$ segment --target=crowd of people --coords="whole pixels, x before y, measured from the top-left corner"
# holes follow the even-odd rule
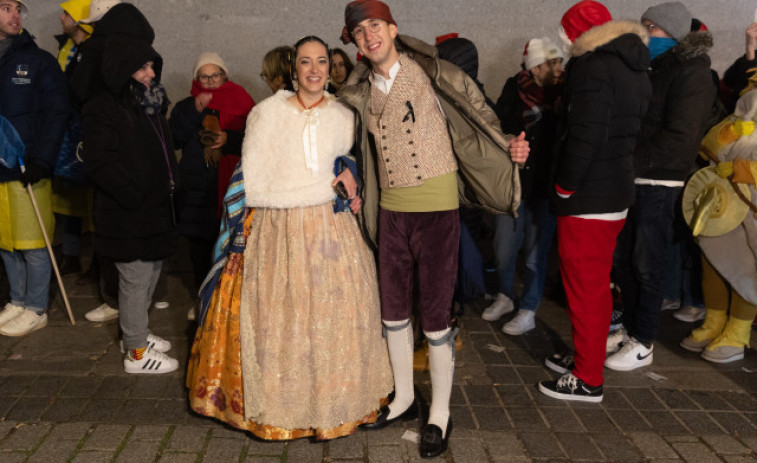
[[[677,0],[648,7],[637,21],[615,21],[606,7],[595,0],[583,0],[572,6],[555,26],[559,41],[537,36],[526,41],[521,66],[505,84],[495,104],[477,80],[478,56],[475,44],[452,33],[438,38],[435,46],[403,34],[388,5],[379,0],[354,0],[346,5],[341,41],[356,46],[357,58],[313,35],[271,50],[263,57],[261,76],[273,94],[258,103],[232,79],[230,68],[216,51],[200,52],[192,69],[189,95],[172,106],[161,80],[163,58],[153,47],[156,32],[137,6],[117,0],[67,0],[62,5],[58,60],[38,47],[22,23],[27,1],[0,0],[0,254],[10,285],[10,300],[0,313],[0,335],[23,336],[46,326],[52,268],[58,271],[42,236],[60,228],[60,272],[80,272],[82,229],[91,227],[101,304],[85,315],[91,322],[118,319],[125,373],[164,374],[180,368],[168,341],[149,332],[149,315],[164,260],[174,252],[179,234],[188,240],[197,298],[187,317],[198,322],[186,376],[191,409],[268,440],[304,438],[330,439],[423,416],[419,455],[431,459],[445,452],[452,429],[449,409],[459,323],[451,307],[460,280],[483,271],[481,263],[470,265],[482,211],[492,216],[498,292],[480,317],[492,323],[516,311],[500,330],[515,337],[534,330],[547,278],[548,256],[555,240],[574,349],[547,357],[544,364],[562,376],[538,383],[538,390],[555,399],[601,402],[604,367],[625,372],[652,364],[661,310],[677,308],[677,319],[704,322],[680,343],[710,362],[742,360],[757,310],[757,154],[756,114],[757,22],[746,29],[746,52],[720,79],[710,68],[711,33]],[[425,414],[413,381],[416,321],[427,346],[432,390],[430,407]]]

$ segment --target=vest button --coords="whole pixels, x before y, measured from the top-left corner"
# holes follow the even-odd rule
[[[412,140],[408,142],[409,145],[413,145],[413,141]]]
[[[386,135],[382,135],[382,139],[386,139]]]
[[[420,175],[416,177],[418,178],[416,179],[421,180],[422,177]]]
[[[386,158],[385,161],[386,162],[388,162],[386,163],[390,162],[390,158]]]
[[[395,182],[394,181],[390,181],[390,185],[394,185]]]
[[[416,156],[416,153],[412,153],[411,156],[414,157]]]
[[[408,128],[406,132],[409,134],[411,133],[411,130],[409,129]]]
[[[385,146],[382,147],[383,150],[387,150],[387,147]]]
[[[383,125],[382,126],[382,130],[386,130],[387,126]]]
[[[415,166],[414,164],[414,168],[416,168],[416,169],[420,167],[416,164]]]
[[[388,170],[388,174],[392,174],[394,172],[392,170]]]

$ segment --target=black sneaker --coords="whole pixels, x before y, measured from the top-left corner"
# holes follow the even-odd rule
[[[594,387],[588,385],[582,380],[576,377],[572,373],[568,373],[557,380],[545,381],[541,381],[538,386],[540,392],[550,397],[558,399],[597,403],[601,402],[603,397],[603,389],[602,385]]]
[[[569,353],[556,353],[551,356],[545,359],[545,366],[558,373],[562,374],[566,374],[571,373],[574,367],[574,358],[573,354]]]

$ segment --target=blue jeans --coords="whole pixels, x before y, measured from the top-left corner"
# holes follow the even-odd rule
[[[517,220],[509,215],[495,215],[495,232],[493,240],[494,251],[498,261],[497,271],[499,282],[499,291],[515,301],[514,283],[518,253],[523,248],[525,263],[525,271],[523,277],[523,296],[520,300],[519,309],[536,311],[540,302],[546,278],[548,254],[552,243],[556,226],[556,218],[549,210],[549,199],[523,199],[519,207]]]
[[[680,206],[680,200],[676,204],[676,215],[672,242],[666,257],[666,270],[665,285],[663,294],[665,299],[672,300],[680,300],[682,306],[691,306],[699,308],[704,308],[702,289],[702,271],[700,250],[693,238],[690,229],[683,218]]]
[[[0,255],[3,261],[10,286],[11,303],[18,306],[34,311],[39,314],[43,314],[47,308],[49,297],[49,288],[52,266],[48,252],[46,248],[10,251],[0,249]]]
[[[618,238],[618,252],[616,252],[616,275],[623,301],[623,323],[628,333],[642,343],[651,343],[656,337],[659,327],[659,318],[665,280],[666,258],[673,234],[676,199],[680,193],[682,187],[673,187],[642,185],[636,185],[635,203],[629,210],[626,223]]]

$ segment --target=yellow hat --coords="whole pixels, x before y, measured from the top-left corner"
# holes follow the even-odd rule
[[[74,19],[78,25],[88,33],[91,34],[93,31],[92,27],[87,25],[81,24],[80,21],[89,17],[91,0],[69,0],[60,4],[60,7]]]
[[[692,230],[694,236],[700,235],[710,237],[720,236],[729,232],[741,224],[749,212],[749,208],[736,194],[730,182],[717,174],[714,167],[706,167],[696,172],[688,181],[682,197],[682,206],[684,218]],[[750,193],[746,184],[735,184],[746,198],[750,198]]]

